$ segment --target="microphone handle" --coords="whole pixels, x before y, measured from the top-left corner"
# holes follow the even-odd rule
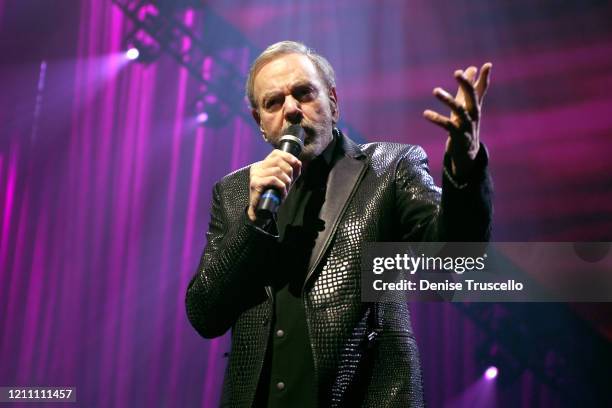
[[[281,203],[281,193],[274,188],[266,189],[261,196],[256,211],[256,216],[258,219],[267,220],[274,218]],[[283,139],[278,149],[289,153],[298,158],[302,149],[301,145],[295,141],[290,139]]]

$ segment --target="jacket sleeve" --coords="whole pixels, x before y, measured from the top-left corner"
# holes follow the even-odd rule
[[[264,300],[266,296],[263,274],[265,270],[263,263],[272,256],[276,242],[276,237],[261,230],[250,223],[245,211],[240,212],[238,217],[228,213],[227,204],[223,202],[220,184],[214,186],[210,221],[207,236],[207,244],[202,255],[197,272],[188,286],[186,296],[186,306],[188,319],[196,330],[204,337],[211,338],[224,334],[244,311]]]
[[[488,154],[485,147],[481,144],[473,172],[468,180],[461,184],[453,180],[448,170],[444,171],[441,191],[435,184],[429,172],[427,156],[420,146],[412,146],[398,164],[396,172],[396,199],[400,231],[399,240],[411,242],[428,241],[449,242],[453,241],[476,242],[489,241],[492,221],[491,183],[488,171]],[[450,168],[450,157],[445,156],[444,161],[445,170]]]

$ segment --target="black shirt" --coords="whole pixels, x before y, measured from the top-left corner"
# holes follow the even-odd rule
[[[283,265],[273,276],[271,285],[275,294],[273,326],[268,345],[266,357],[257,392],[256,406],[279,407],[312,407],[317,405],[317,400],[313,357],[308,331],[302,295],[302,289],[306,277],[309,259],[317,237],[324,228],[323,222],[317,217],[324,201],[327,178],[336,156],[336,143],[335,138],[320,156],[309,163],[308,167],[295,182],[279,210],[276,224],[279,238],[279,260],[277,265]]]

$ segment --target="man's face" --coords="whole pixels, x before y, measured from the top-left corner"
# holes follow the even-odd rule
[[[337,100],[335,89],[328,90],[314,65],[306,56],[299,54],[290,54],[281,56],[264,65],[255,76],[254,83],[254,97],[258,107],[253,110],[253,115],[268,140],[273,146],[277,146],[287,127],[292,124],[301,124],[306,134],[304,143],[305,147],[300,158],[304,160],[309,160],[321,154],[332,139],[332,129],[338,118]]]

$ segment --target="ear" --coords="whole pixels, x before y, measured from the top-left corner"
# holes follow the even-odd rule
[[[259,127],[259,129],[265,142],[267,143],[269,142],[268,138],[267,138],[264,130],[261,125],[261,119],[257,109],[253,108],[251,111],[251,113],[254,119]]]
[[[339,109],[338,100],[335,87],[332,87],[329,91],[328,95],[330,102],[330,106],[334,125],[338,123],[339,117]]]
[[[255,121],[262,131],[264,130],[261,127],[261,119],[257,109],[256,108],[252,108],[251,111],[251,113]]]

